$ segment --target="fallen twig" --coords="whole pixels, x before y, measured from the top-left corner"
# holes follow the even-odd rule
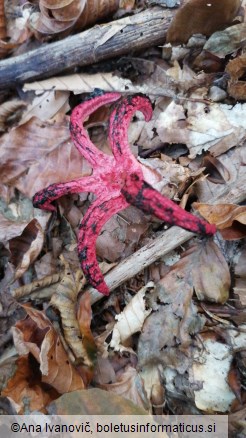
[[[0,66],[0,89],[5,89],[12,86],[26,82],[38,79],[50,77],[76,67],[90,65],[103,60],[131,53],[137,50],[142,50],[155,45],[164,44],[167,30],[175,12],[173,9],[151,8],[134,16],[124,18],[107,24],[94,26],[94,27],[78,34],[65,38],[60,41],[48,44],[44,44],[39,48],[18,56],[1,61]]]

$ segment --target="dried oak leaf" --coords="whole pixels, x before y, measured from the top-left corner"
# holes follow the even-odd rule
[[[18,321],[13,329],[14,344],[18,352],[21,356],[31,353],[39,364],[39,368],[42,375],[41,381],[50,385],[58,392],[62,394],[71,391],[84,388],[85,385],[81,377],[76,370],[71,364],[58,336],[51,323],[43,312],[33,309],[26,305],[22,305],[27,312],[27,316],[24,320]]]
[[[246,236],[246,207],[232,204],[223,204],[211,205],[207,204],[193,203],[194,208],[198,210],[201,215],[209,222],[211,221],[218,229],[225,240],[235,240],[243,238]]]
[[[166,41],[173,43],[186,43],[193,34],[202,34],[208,36],[216,31],[226,27],[227,25],[231,23],[237,12],[240,6],[240,0],[187,0],[178,10],[168,29]]]

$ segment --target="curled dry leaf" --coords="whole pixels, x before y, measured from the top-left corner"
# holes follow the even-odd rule
[[[140,375],[144,382],[144,388],[146,392],[148,399],[153,407],[157,408],[158,407],[162,408],[165,402],[165,392],[161,370],[161,366],[156,366],[156,364],[148,364],[141,369]],[[161,410],[160,415],[162,414],[162,409]]]
[[[111,348],[117,351],[121,351],[128,350],[123,345],[126,340],[135,333],[141,330],[143,323],[147,316],[151,313],[151,309],[147,310],[146,308],[145,295],[149,288],[154,288],[154,282],[150,282],[139,291],[125,308],[122,313],[116,316],[115,318],[117,321],[114,327],[112,334],[112,338],[110,344]]]
[[[90,365],[94,365],[96,356],[97,347],[90,327],[92,318],[92,313],[90,297],[90,293],[88,291],[84,293],[79,301],[79,304],[77,313],[77,317],[79,328],[81,334],[82,340],[83,345],[89,359]]]
[[[25,355],[29,354],[33,355],[36,360],[39,364],[40,371],[42,375],[42,381],[52,386],[58,393],[63,393],[85,388],[83,380],[76,370],[71,364],[58,336],[51,323],[44,313],[23,304],[28,316],[24,320],[18,321],[13,329],[14,344],[17,350],[20,355]]]
[[[226,26],[232,22],[240,6],[240,0],[187,0],[178,10],[168,30],[166,41],[172,43],[186,43],[193,34],[202,34],[208,36],[216,31],[226,27]]]
[[[59,311],[61,318],[63,331],[65,340],[73,353],[74,359],[74,364],[78,365],[82,364],[91,367],[93,364],[94,355],[96,350],[94,340],[90,330],[91,315],[89,297],[87,296],[80,300],[79,315],[79,321],[77,320],[76,315],[77,297],[79,292],[85,283],[85,278],[81,279],[83,276],[81,269],[75,273],[72,272],[68,263],[63,259],[65,270],[63,278],[57,288],[57,292],[51,297],[50,305],[54,307]]]
[[[25,228],[20,236],[14,238],[10,240],[9,244],[9,248],[11,253],[11,261],[16,268],[15,275],[15,280],[19,279],[29,267],[36,259],[40,253],[43,247],[44,239],[44,233],[42,228],[37,219],[33,219]]]
[[[35,12],[30,18],[30,23],[31,27],[34,31],[36,36],[41,39],[47,37],[68,34],[75,30],[80,31],[85,27],[95,23],[112,14],[119,8],[119,0],[69,0],[65,1],[59,0],[50,1],[44,0],[39,0],[40,13]]]
[[[129,366],[120,376],[117,381],[113,383],[100,385],[101,388],[110,392],[116,394],[125,398],[132,401],[136,405],[146,410],[150,410],[150,405],[146,396],[145,390],[143,386],[143,381],[140,375],[135,368]]]
[[[226,181],[229,181],[230,177],[230,173],[228,169],[224,166],[222,162],[217,159],[217,158],[210,155],[206,155],[203,159],[201,165],[201,166],[205,168],[205,172],[203,173],[207,174],[208,173],[207,179],[215,184],[225,184]]]
[[[213,205],[205,204],[193,203],[194,208],[198,210],[201,215],[209,222],[215,224],[218,229],[225,240],[234,240],[244,238],[246,235],[246,206],[240,206],[232,204],[221,204]]]

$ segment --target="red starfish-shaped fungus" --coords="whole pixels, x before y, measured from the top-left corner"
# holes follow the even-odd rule
[[[51,203],[60,197],[69,193],[92,192],[98,196],[88,209],[79,226],[78,251],[82,269],[89,283],[103,294],[108,295],[109,291],[97,262],[95,245],[97,237],[103,226],[111,216],[132,204],[146,213],[151,214],[172,225],[177,225],[183,228],[196,233],[211,236],[216,232],[216,227],[185,211],[169,199],[163,196],[145,181],[141,165],[132,154],[127,138],[128,125],[136,111],[140,111],[144,114],[146,122],[150,120],[152,115],[152,106],[150,101],[146,96],[140,95],[129,96],[117,104],[110,117],[109,130],[109,138],[113,156],[109,156],[98,150],[89,138],[83,124],[84,120],[99,107],[106,104],[120,99],[121,95],[117,93],[105,93],[97,89],[86,101],[74,108],[71,116],[70,127],[71,136],[79,152],[86,158],[93,168],[93,175],[64,183],[53,184],[35,194],[33,200],[33,206],[51,211],[57,210]]]

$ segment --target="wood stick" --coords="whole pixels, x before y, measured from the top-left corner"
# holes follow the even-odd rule
[[[0,66],[0,89],[4,89],[15,86],[19,84],[49,77],[61,73],[65,70],[81,66],[90,65],[97,62],[118,56],[124,55],[156,45],[164,44],[166,33],[175,10],[159,8],[151,8],[134,16],[124,18],[102,25],[97,25],[90,29],[72,36],[65,38],[60,41],[48,44],[44,44],[39,48],[18,56],[1,61]]]
[[[112,291],[126,281],[137,275],[142,270],[160,258],[195,236],[195,234],[174,226],[163,233],[152,242],[146,245],[121,262],[111,271],[105,275],[105,280],[111,292]],[[232,203],[236,204],[243,201],[246,197],[246,172],[239,176],[238,180],[230,185],[221,186],[221,193],[215,198],[208,201],[209,204]],[[86,289],[90,291],[92,304],[93,304],[105,297],[92,287]]]

